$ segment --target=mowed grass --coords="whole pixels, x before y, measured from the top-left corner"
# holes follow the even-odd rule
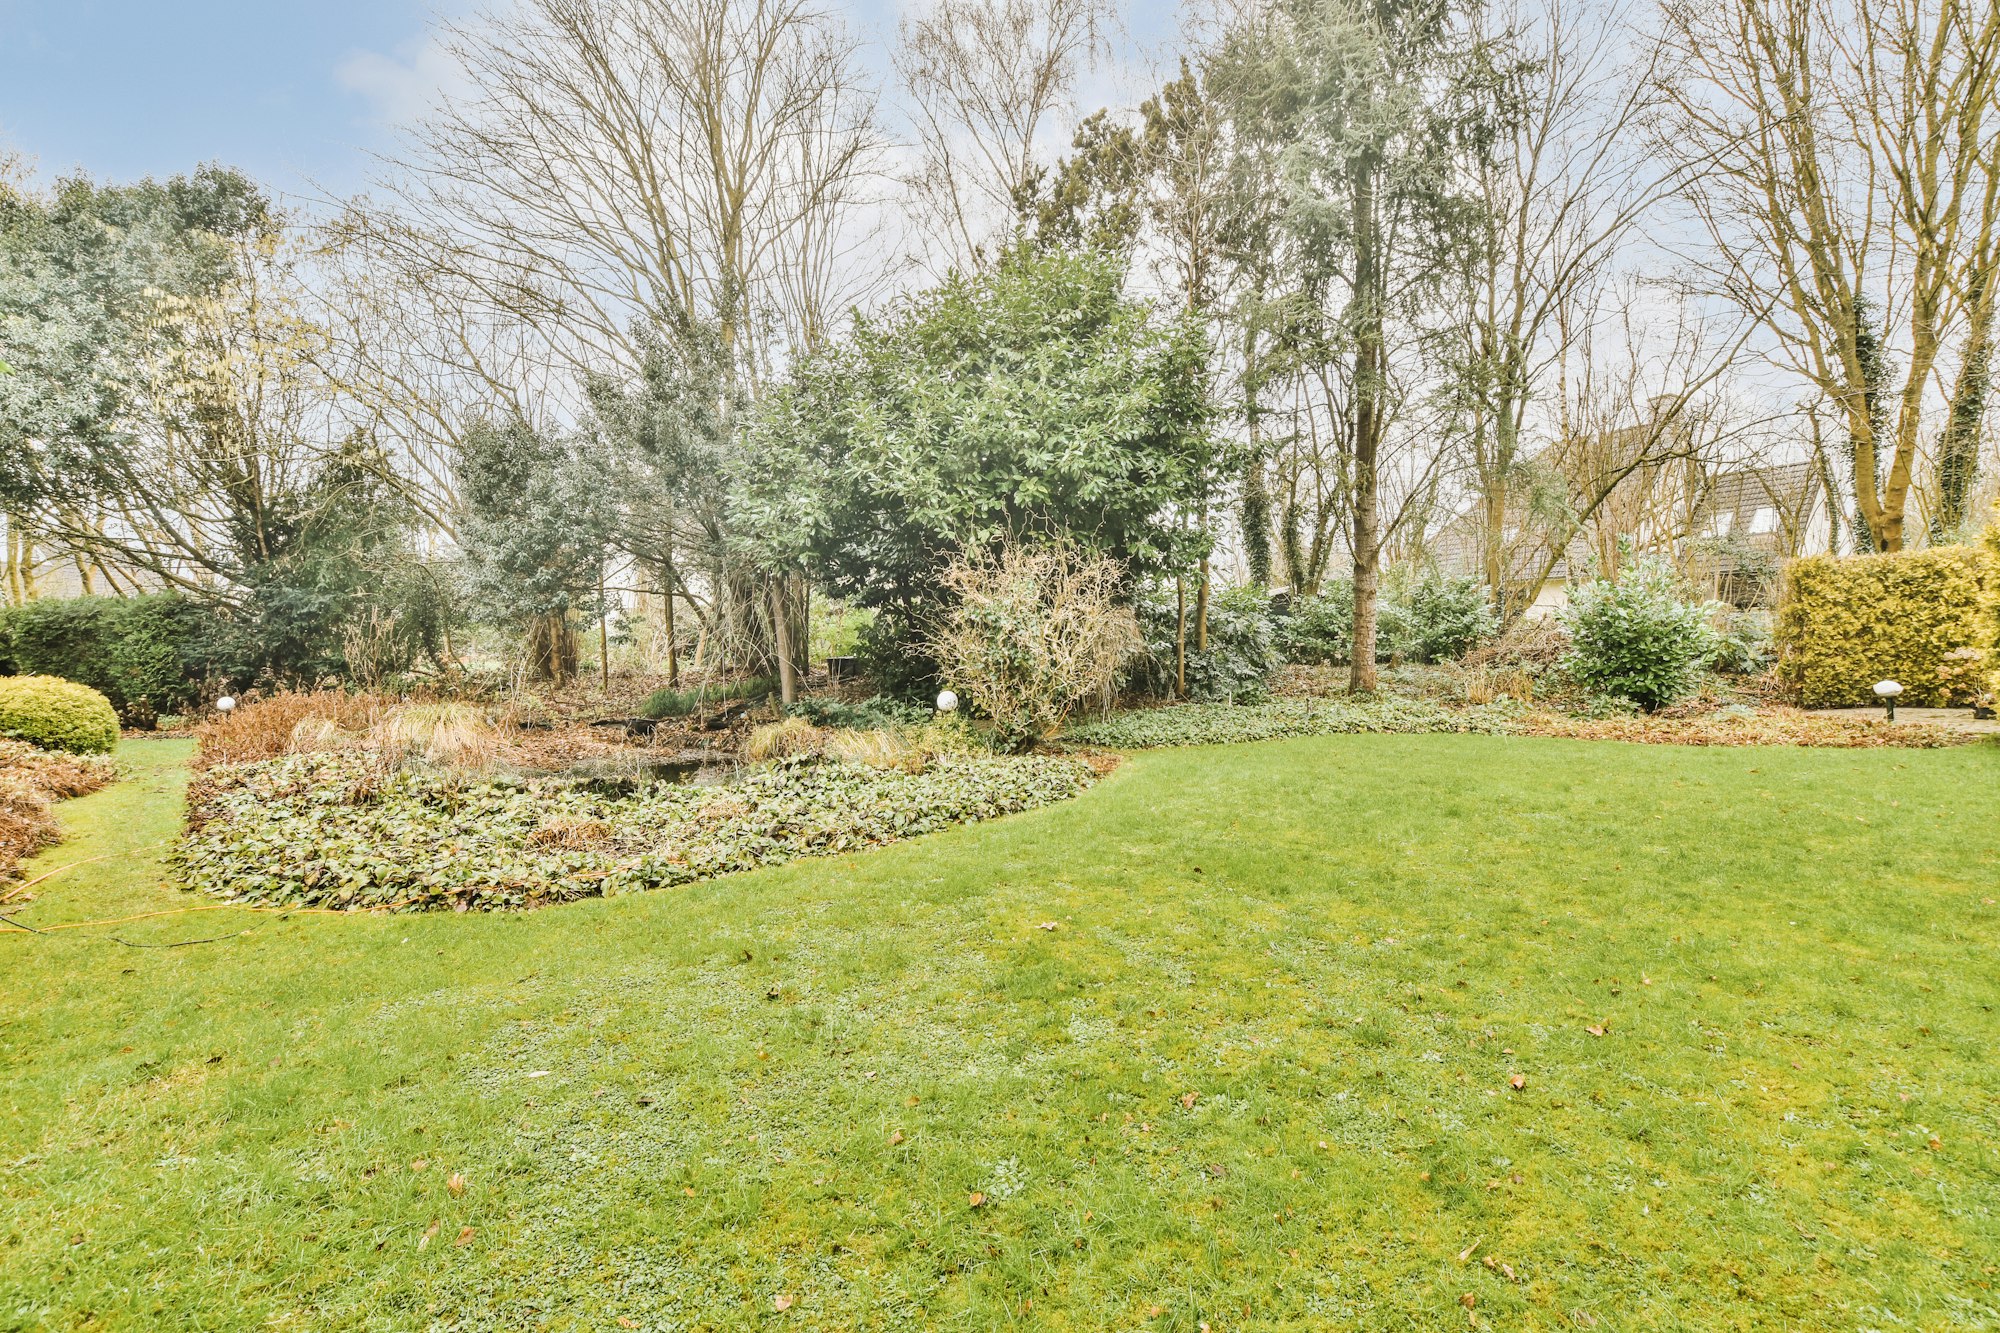
[[[230,935],[181,949],[126,948],[91,930],[0,938],[0,1329],[1463,1329],[1966,1329],[2000,1323],[2000,751],[1706,750],[1507,738],[1354,736],[1141,755],[1076,802],[871,853],[529,915],[356,917],[200,912],[115,927],[135,944]],[[128,744],[132,780],[64,808],[74,836],[40,864],[122,851],[50,881],[22,919],[46,925],[184,905],[150,846],[175,831],[181,745]]]

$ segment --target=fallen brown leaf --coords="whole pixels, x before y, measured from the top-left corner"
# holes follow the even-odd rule
[[[773,1307],[776,1312],[783,1312],[789,1310],[794,1303],[793,1297],[787,1294],[779,1294],[773,1297]]]
[[[1524,1089],[1526,1080],[1524,1075],[1517,1073],[1509,1077],[1508,1083],[1511,1088],[1517,1091]]]
[[[617,1317],[616,1321],[621,1327],[630,1329],[639,1327],[637,1322],[623,1315]]]
[[[428,1244],[439,1232],[441,1225],[441,1219],[433,1218],[430,1223],[428,1228],[420,1239],[417,1247],[421,1252]]]
[[[467,1186],[466,1178],[460,1173],[454,1172],[447,1181],[447,1190],[453,1197],[459,1197],[463,1195]]]
[[[456,1246],[462,1247],[469,1244],[474,1236],[475,1230],[471,1225],[467,1225],[462,1228],[455,1242]]]
[[[1457,1299],[1460,1305],[1468,1310],[1475,1308],[1477,1301],[1476,1295],[1472,1293],[1464,1293]]]
[[[1585,1030],[1591,1036],[1600,1038],[1606,1035],[1606,1028],[1602,1025],[1588,1025]]]
[[[892,1133],[890,1140],[892,1146],[901,1144],[905,1141],[905,1137],[902,1131],[899,1129]]]
[[[969,1195],[969,1206],[975,1209],[983,1207],[987,1200],[987,1196],[983,1192],[977,1191],[972,1191]]]
[[[1463,1263],[1470,1259],[1470,1258],[1483,1242],[1483,1237],[1478,1237],[1473,1241],[1458,1254],[1458,1262]]]
[[[1192,1109],[1198,1100],[1198,1094],[1191,1091],[1181,1095],[1180,1102],[1184,1109]]]

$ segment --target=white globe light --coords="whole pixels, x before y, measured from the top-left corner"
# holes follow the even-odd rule
[[[958,697],[952,690],[944,690],[937,696],[937,707],[940,712],[953,712],[958,706]]]
[[[218,698],[215,705],[217,709],[225,713],[229,712],[236,707],[236,700],[232,697],[226,695]]]
[[[1884,680],[1879,682],[1872,687],[1873,691],[1878,697],[1887,698],[1893,698],[1903,692],[1903,688],[1900,683],[1893,680]]]

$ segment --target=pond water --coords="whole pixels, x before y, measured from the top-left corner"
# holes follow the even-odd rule
[[[692,753],[653,759],[623,759],[580,765],[571,770],[571,775],[581,787],[596,794],[615,797],[631,795],[648,788],[665,785],[722,786],[734,782],[741,770],[741,762],[732,754]]]

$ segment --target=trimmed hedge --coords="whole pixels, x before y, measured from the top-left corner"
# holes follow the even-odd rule
[[[97,596],[40,600],[0,611],[0,675],[51,675],[88,685],[105,695],[124,723],[149,727],[158,714],[186,712],[200,700],[206,678],[229,674],[219,661],[227,631],[212,611],[176,594],[163,593],[131,597]]]
[[[0,677],[0,737],[23,741],[42,749],[88,754],[111,752],[119,737],[118,717],[103,694],[87,686],[50,676]]]
[[[1981,685],[1973,668],[1985,647],[1981,609],[1992,576],[1979,550],[1962,545],[1913,552],[1841,558],[1820,556],[1797,559],[1787,568],[1776,630],[1780,676],[1797,689],[1807,708],[1876,704],[1871,686],[1885,678],[1903,684],[1902,703],[1924,707],[1969,703]]]

